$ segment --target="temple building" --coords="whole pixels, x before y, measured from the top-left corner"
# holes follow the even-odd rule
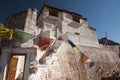
[[[102,40],[104,39],[98,40],[96,29],[88,25],[88,20],[81,15],[64,9],[61,9],[46,5],[45,4],[39,12],[37,9],[30,9],[30,8],[14,14],[7,17],[5,21],[5,26],[6,26],[11,29],[16,30],[14,29],[19,29],[29,34],[35,35],[34,36],[34,37],[25,42],[20,42],[13,39],[11,40],[2,39],[2,48],[0,58],[0,78],[2,78],[2,80],[101,80],[102,77],[108,77],[110,76],[105,73],[112,73],[112,71],[120,71],[120,44],[115,42],[114,46],[112,41],[106,42]],[[89,61],[88,62],[90,61],[95,62],[94,63],[90,69],[89,63],[84,63],[80,61],[81,57],[81,52],[88,56]],[[97,66],[100,66],[101,71],[104,71],[102,75],[98,70]],[[64,36],[65,34],[64,39],[63,38],[63,34]],[[42,45],[45,44],[47,45]]]

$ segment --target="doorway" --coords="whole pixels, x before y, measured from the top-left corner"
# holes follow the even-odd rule
[[[23,80],[24,76],[23,77],[24,73],[25,63],[26,55],[24,55],[12,54],[10,58],[8,69],[7,78],[7,80]]]

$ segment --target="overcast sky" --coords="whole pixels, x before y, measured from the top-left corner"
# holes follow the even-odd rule
[[[3,23],[6,17],[15,13],[23,10],[27,8],[37,8],[40,12],[40,10],[44,3],[46,3],[46,4],[57,8],[64,9],[77,13],[88,19],[88,22],[89,26],[96,28],[98,37],[99,38],[105,37],[105,32],[107,32],[107,36],[109,40],[110,39],[119,43],[120,43],[120,0],[1,0],[0,5],[0,22]]]

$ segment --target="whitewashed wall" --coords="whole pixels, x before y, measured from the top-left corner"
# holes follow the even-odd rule
[[[38,26],[42,24],[43,24],[43,29],[48,30],[50,30],[50,37],[58,37],[63,33],[71,33],[68,36],[72,41],[76,43],[81,45],[90,46],[99,47],[98,39],[97,37],[96,30],[94,29],[89,28],[88,25],[88,21],[83,18],[80,19],[80,23],[78,23],[72,20],[73,19],[71,14],[67,13],[69,12],[64,12],[60,11],[58,14],[58,18],[56,20],[56,17],[49,15],[49,9],[46,7],[45,7],[40,15],[39,17],[38,15]],[[76,35],[75,33],[80,33],[80,35]],[[39,24],[41,20],[41,23],[43,20],[43,23]],[[56,29],[57,27],[57,31]]]

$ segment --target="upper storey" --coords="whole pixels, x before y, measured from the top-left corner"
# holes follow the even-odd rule
[[[41,10],[39,15],[38,16],[37,22],[37,26],[41,28],[46,31],[47,31],[49,32],[45,34],[49,34],[48,33],[50,34],[47,36],[51,37],[55,37],[56,38],[63,33],[66,33],[69,38],[70,39],[74,42],[81,45],[92,46],[99,46],[98,39],[96,33],[96,29],[93,28],[88,26],[88,20],[85,18],[84,18],[80,15],[76,13],[72,12],[62,9],[60,9],[53,7],[45,5],[44,5]],[[45,35],[44,31],[43,32]]]
[[[68,11],[64,9],[60,9],[53,7],[45,5],[42,7],[42,8],[38,17],[38,19],[37,23],[38,27],[42,26],[40,25],[41,23],[39,22],[46,18],[48,19],[48,18],[53,20],[57,22],[58,21],[62,20],[63,22],[63,20],[67,22],[71,22],[76,24],[79,25],[83,24],[83,23],[87,22],[87,19],[82,17],[82,16],[76,13]]]

